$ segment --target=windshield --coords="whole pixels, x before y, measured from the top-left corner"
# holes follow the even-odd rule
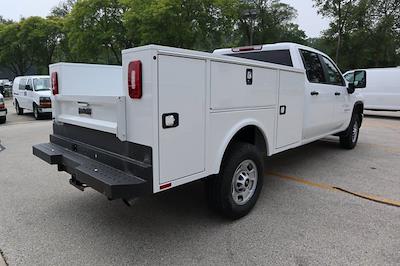
[[[33,79],[34,90],[37,91],[45,91],[50,90],[50,79],[48,78],[37,78]]]

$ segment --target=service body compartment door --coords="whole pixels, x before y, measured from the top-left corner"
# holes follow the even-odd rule
[[[304,74],[284,71],[280,71],[279,78],[280,82],[279,91],[278,120],[277,131],[277,143],[276,148],[278,149],[300,142],[302,139],[303,115],[304,111],[304,101],[305,85]]]
[[[159,91],[159,149],[160,183],[165,183],[205,171],[205,108],[206,86],[206,61],[202,60],[182,57],[161,55],[159,59],[158,75],[159,81],[158,87]]]

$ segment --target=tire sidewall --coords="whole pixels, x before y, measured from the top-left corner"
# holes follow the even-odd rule
[[[261,155],[258,151],[255,146],[248,144],[235,145],[231,150],[231,154],[224,160],[224,164],[221,172],[222,182],[221,186],[222,206],[225,211],[227,215],[233,218],[239,218],[247,214],[253,208],[256,203],[263,186],[264,169],[261,157]],[[258,175],[257,180],[256,189],[253,195],[246,204],[242,205],[238,205],[232,198],[232,184],[235,172],[238,166],[245,160],[252,160],[256,164]]]

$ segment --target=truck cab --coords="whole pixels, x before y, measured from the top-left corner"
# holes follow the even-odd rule
[[[363,105],[363,100],[360,94],[353,87],[349,89],[348,83],[344,79],[340,70],[331,58],[327,55],[315,49],[302,45],[291,43],[280,43],[274,44],[227,49],[214,50],[214,54],[224,55],[272,63],[305,70],[306,76],[304,87],[304,110],[302,130],[303,144],[314,141],[324,136],[337,133],[346,129],[351,119],[354,108],[358,108],[358,113],[362,113]],[[287,94],[286,97],[293,99],[293,95]],[[297,119],[294,118],[290,123],[295,123]],[[362,121],[362,115],[360,115],[360,121]]]
[[[50,76],[21,76],[15,78],[13,85],[13,103],[15,107],[16,111],[18,115],[22,115],[25,109],[33,112],[35,118],[40,119],[41,117],[46,115],[51,116],[52,110],[50,80]]]

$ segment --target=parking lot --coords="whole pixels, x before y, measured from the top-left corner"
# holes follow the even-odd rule
[[[31,145],[48,141],[51,125],[51,120],[35,121],[31,114],[17,116],[11,103],[6,101],[9,111],[8,122],[0,127],[0,140],[5,149],[0,154],[0,249],[8,265],[142,265],[146,264],[181,265],[239,264],[316,265],[327,264],[400,265],[400,208],[395,206],[400,200],[400,113],[385,113],[369,112],[364,123],[357,148],[351,151],[341,149],[336,138],[330,138],[269,158],[266,163],[265,187],[255,208],[246,218],[233,222],[222,219],[208,210],[205,200],[203,182],[197,182],[154,196],[141,199],[130,209],[120,201],[111,202],[97,192],[88,190],[83,193],[67,183],[70,177],[32,155]],[[362,198],[355,195],[367,195],[371,200]],[[332,187],[339,188],[355,194],[346,193]]]

